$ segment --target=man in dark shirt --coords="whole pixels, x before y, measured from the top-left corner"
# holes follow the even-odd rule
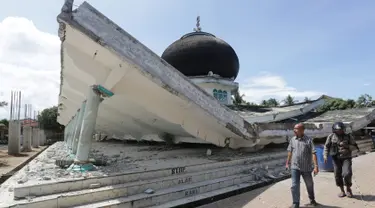
[[[314,185],[312,175],[313,170],[315,175],[318,174],[319,170],[317,165],[317,161],[315,148],[312,139],[304,134],[304,126],[302,122],[294,126],[294,132],[295,136],[291,138],[289,144],[288,149],[288,155],[286,164],[286,168],[291,169],[292,185],[291,190],[293,199],[293,203],[292,208],[299,208],[300,200],[300,177],[302,176],[304,180],[307,190],[310,202],[307,206],[316,206],[317,204],[315,200],[314,189]],[[314,168],[312,167],[314,163]]]
[[[375,130],[373,130],[375,129],[371,130],[369,134],[373,142],[373,148],[375,148]]]
[[[324,151],[324,161],[326,164],[328,155],[332,156],[334,168],[334,173],[336,184],[340,189],[339,197],[344,197],[346,196],[351,197],[353,196],[351,188],[352,184],[352,149],[359,149],[352,135],[345,133],[345,127],[344,123],[340,122],[336,122],[332,127],[333,133],[328,136],[325,144]],[[346,186],[346,194],[345,191],[344,186]]]

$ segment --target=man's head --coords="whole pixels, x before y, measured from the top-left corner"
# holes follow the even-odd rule
[[[301,137],[305,134],[304,133],[305,128],[303,123],[299,123],[295,125],[294,128],[294,132],[295,136],[300,138]]]
[[[332,128],[332,132],[338,135],[343,135],[345,132],[345,128],[346,128],[343,122],[337,122],[333,124]]]

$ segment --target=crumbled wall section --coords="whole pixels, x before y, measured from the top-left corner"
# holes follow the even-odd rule
[[[355,120],[351,123],[351,127],[353,131],[356,131],[365,127],[371,123],[371,122],[375,120],[375,109],[373,108],[368,110],[371,112],[365,116],[356,120]]]
[[[64,81],[63,77],[64,67],[64,58],[63,47],[62,45],[65,39],[65,29],[66,27],[64,23],[58,20],[59,26],[58,31],[58,35],[60,39],[61,42],[60,47],[60,63],[61,67],[60,74],[60,80],[59,95],[59,99],[58,100],[60,106],[60,97],[62,92],[62,88]],[[74,0],[65,0],[65,4],[63,6],[61,10],[61,13],[65,13],[67,14],[71,12],[73,7],[73,4]],[[60,108],[57,110],[60,111]],[[63,123],[62,125],[64,125]],[[58,115],[59,117],[59,114]]]
[[[325,104],[326,100],[321,97],[321,98],[318,99],[312,102],[308,102],[294,106],[294,107],[298,107],[294,109],[290,109],[289,111],[272,111],[268,113],[258,113],[254,115],[254,112],[247,112],[245,111],[240,113],[245,119],[247,121],[250,123],[258,122],[261,123],[276,122],[284,120],[290,118],[299,116],[307,113]]]
[[[263,123],[265,124],[258,124],[258,129],[261,133],[261,131],[272,130],[293,130],[295,123],[267,123],[269,124]],[[308,130],[319,130],[323,128],[323,125],[319,125],[312,123],[304,123],[305,129]]]
[[[218,119],[219,123],[226,127],[234,133],[246,139],[257,138],[257,133],[252,125],[247,122],[240,116],[225,106],[221,105],[218,101],[202,89],[195,85],[186,77],[130,35],[86,2],[81,5],[72,13],[73,0],[66,0],[61,13],[58,17],[58,21],[67,23],[88,36],[93,40],[99,43],[130,62],[141,67],[142,73],[148,74],[153,81],[161,85],[175,95],[185,99],[187,98],[206,111],[210,115]]]

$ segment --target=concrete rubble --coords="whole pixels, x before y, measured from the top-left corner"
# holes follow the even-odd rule
[[[203,148],[193,148],[189,149],[176,146],[176,147],[165,148],[164,145],[148,146],[150,145],[137,145],[125,144],[120,141],[114,141],[103,143],[93,143],[93,147],[89,158],[108,162],[106,166],[97,166],[95,170],[85,173],[70,171],[58,167],[55,163],[56,160],[62,160],[67,161],[71,160],[73,156],[67,151],[66,145],[62,142],[55,143],[39,156],[25,166],[23,174],[18,174],[16,178],[17,183],[26,185],[35,183],[45,180],[64,180],[74,178],[104,176],[129,171],[134,171],[138,169],[145,171],[157,168],[165,168],[180,165],[190,165],[215,161],[225,161],[243,158],[249,155],[255,156],[262,153],[243,153],[229,150],[225,151],[220,150],[207,157],[205,153],[207,149]]]
[[[0,202],[0,208],[7,204],[12,204],[17,203],[13,198],[14,187],[21,186],[32,186],[45,183],[54,183],[74,179],[84,179],[141,171],[159,170],[164,168],[190,166],[200,164],[220,162],[226,162],[259,156],[263,157],[269,154],[277,154],[285,148],[281,148],[271,149],[266,152],[252,153],[243,153],[227,149],[225,150],[213,146],[188,148],[179,146],[169,147],[162,145],[128,144],[121,141],[109,141],[105,142],[94,142],[90,154],[90,158],[109,162],[106,166],[96,166],[94,170],[88,172],[70,171],[65,168],[61,168],[55,164],[57,160],[72,160],[72,155],[68,151],[65,142],[58,142],[51,146],[17,173],[1,185],[0,192],[0,198],[8,200]],[[259,166],[250,170],[247,174],[251,175],[255,175],[254,181],[264,181],[270,177],[267,171],[268,167]],[[99,188],[100,184],[96,185],[92,183],[91,188]],[[157,190],[150,188],[152,190],[145,191],[149,194]],[[285,173],[278,172],[274,175],[285,175]],[[211,150],[211,155],[207,155],[207,149]]]

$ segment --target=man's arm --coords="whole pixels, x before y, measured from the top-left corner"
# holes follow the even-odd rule
[[[347,135],[349,136],[349,145],[357,149],[358,151],[359,149],[359,148],[352,134]],[[350,150],[353,150],[351,147]]]
[[[332,134],[331,134],[327,137],[324,147],[323,155],[326,160],[328,156],[328,152],[330,148],[331,142],[331,140]]]
[[[318,168],[317,158],[316,153],[315,145],[314,144],[313,139],[311,139],[311,143],[312,149],[311,147],[312,151],[312,157],[314,165],[314,168]]]
[[[293,148],[292,141],[293,138],[292,137],[289,141],[289,144],[287,149],[288,153],[286,164],[287,165],[289,165],[291,161]]]

